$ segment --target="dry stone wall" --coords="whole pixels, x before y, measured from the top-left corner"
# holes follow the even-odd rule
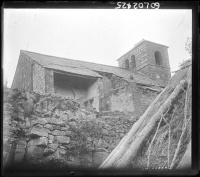
[[[121,113],[117,112],[104,112],[97,116],[94,112],[83,109],[80,108],[80,103],[74,100],[56,95],[51,95],[41,96],[37,94],[16,90],[7,94],[5,101],[7,111],[4,115],[4,120],[6,120],[10,134],[5,134],[4,138],[5,138],[4,144],[5,146],[9,144],[12,150],[8,153],[5,147],[3,151],[7,154],[7,165],[28,164],[37,166],[54,168],[63,166],[76,167],[98,167],[120,141],[123,136],[127,133],[132,125],[137,119],[128,117]]]

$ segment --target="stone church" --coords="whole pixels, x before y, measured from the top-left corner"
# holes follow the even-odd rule
[[[24,89],[28,91],[38,93],[42,95],[49,94],[58,94],[70,97],[79,100],[82,106],[91,108],[97,111],[117,111],[141,115],[148,106],[162,90],[165,87],[171,76],[168,52],[168,47],[164,45],[158,44],[147,40],[143,40],[138,43],[130,50],[118,59],[118,67],[70,59],[57,57],[21,50],[13,82],[11,88],[17,88]]]

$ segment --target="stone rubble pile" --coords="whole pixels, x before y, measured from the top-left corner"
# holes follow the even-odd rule
[[[42,165],[47,166],[53,162],[58,162],[58,164],[66,166],[85,167],[98,167],[114,148],[128,131],[136,120],[129,117],[121,113],[115,112],[116,113],[109,112],[102,114],[98,119],[94,112],[88,111],[80,107],[80,103],[78,101],[56,95],[50,95],[42,96],[35,94],[17,90],[18,91],[11,91],[6,97],[5,104],[8,110],[6,113],[4,110],[4,120],[9,120],[9,125],[4,132],[5,132],[9,129],[10,134],[4,134],[4,138],[9,140],[4,141],[4,145],[9,145],[14,151],[13,155],[8,156],[8,151],[7,155],[12,163],[21,163]],[[2,150],[6,153],[6,149]]]

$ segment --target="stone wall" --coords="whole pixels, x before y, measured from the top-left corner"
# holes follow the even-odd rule
[[[149,73],[150,78],[152,78],[153,80],[157,80],[156,81],[159,85],[166,86],[169,80],[170,80],[171,74],[169,69],[164,67],[158,66],[152,65],[154,66],[149,67],[149,71],[150,75]]]
[[[169,60],[168,51],[168,47],[166,46],[160,45],[155,43],[147,42],[145,43],[147,43],[148,59],[148,64],[154,65],[156,64],[155,59],[155,52],[158,51],[161,53],[162,59],[162,66],[168,68],[170,68]]]
[[[111,111],[118,111],[128,113],[134,113],[136,112],[135,107],[135,100],[133,96],[133,90],[134,88],[129,84],[126,85],[126,86],[119,89],[117,89],[111,94],[110,99],[110,107]]]
[[[10,105],[10,112],[4,115],[7,120],[9,116],[10,133],[9,138],[12,139],[12,152],[6,154],[10,154],[13,154],[9,164],[15,165],[22,163],[25,165],[31,165],[45,167],[50,167],[52,163],[56,163],[55,167],[61,166],[72,167],[98,167],[119,142],[124,135],[128,132],[135,121],[134,117],[127,117],[126,115],[115,112],[98,116],[94,113],[80,108],[80,103],[66,97],[62,97],[58,95],[54,95],[40,96],[34,93],[15,91],[8,94],[6,103]],[[6,149],[4,147],[4,152],[6,153]]]
[[[153,90],[149,90],[148,87],[142,86],[136,84],[136,86],[134,92],[133,91],[135,102],[134,100],[136,111],[137,109],[137,115],[141,116],[146,110],[150,104],[151,104],[161,91],[159,88],[158,93],[156,90],[158,89]]]
[[[33,70],[32,66],[33,64],[32,60],[29,59],[26,55],[21,52],[19,58],[18,64],[16,69],[15,74],[12,85],[12,89],[17,88],[26,89],[28,91],[32,91],[33,89],[32,81]]]
[[[5,103],[3,106],[3,166],[6,166],[9,162],[9,157],[11,153],[10,153],[12,145],[12,142],[10,142],[11,136],[11,129],[10,125],[11,119],[10,110],[12,109],[12,105],[6,102]],[[6,89],[4,89],[4,96],[5,94],[4,99],[6,96],[6,99],[8,95],[10,91],[9,91]]]
[[[52,93],[50,94],[54,93],[54,74],[52,70],[45,68],[45,93]]]
[[[128,59],[129,61],[129,65],[131,65],[131,56],[133,55],[135,56],[136,64],[136,70],[143,73],[147,75],[152,79],[157,81],[161,86],[166,86],[168,81],[171,77],[170,66],[167,46],[162,45],[147,41],[145,41],[140,44],[122,56],[118,61],[118,65],[121,67],[125,68],[125,60]],[[161,62],[162,64],[158,66],[157,64],[156,66],[155,51],[160,52],[162,60]],[[133,70],[131,67],[128,69]]]
[[[138,86],[136,83],[132,82],[129,83],[121,78],[114,76],[110,79],[110,80],[112,87],[111,91],[109,93],[102,95],[101,102],[101,110],[104,111],[117,111],[126,113],[127,115],[130,114],[140,116],[143,114],[146,109],[159,93],[153,90],[146,90],[145,86]]]
[[[99,112],[99,104],[100,90],[101,80],[100,78],[98,79],[93,79],[89,80],[86,88],[87,92],[86,90],[86,98],[84,99],[88,100],[84,103],[90,104],[91,102],[91,107],[97,109],[95,110]]]
[[[33,91],[36,93],[43,95],[45,94],[45,71],[44,71],[45,69],[40,65],[35,62],[33,66]]]
[[[121,57],[118,61],[119,68],[120,67],[126,68],[125,67],[125,60],[128,59],[130,64],[131,64],[131,56],[133,55],[135,56],[136,64],[136,70],[137,70],[147,65],[147,61],[148,59],[146,43],[141,43],[143,44],[139,45],[135,48],[134,48]]]
[[[168,48],[165,46],[153,43],[148,42],[147,44],[148,54],[148,72],[149,70],[148,76],[154,80],[155,80],[161,85],[166,86],[168,82],[171,77],[170,66],[168,52]],[[162,64],[159,66],[156,65],[155,52],[158,51],[161,53],[162,60]],[[145,67],[138,71],[145,73],[146,75],[145,68]]]

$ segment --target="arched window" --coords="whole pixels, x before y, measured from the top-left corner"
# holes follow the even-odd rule
[[[133,55],[131,56],[131,60],[130,64],[132,69],[136,68],[136,64],[135,55]]]
[[[129,69],[129,60],[127,58],[125,61],[125,68],[128,69]]]
[[[162,64],[162,57],[160,52],[158,51],[156,51],[154,55],[155,55],[155,61],[156,65],[157,65],[161,66]]]

